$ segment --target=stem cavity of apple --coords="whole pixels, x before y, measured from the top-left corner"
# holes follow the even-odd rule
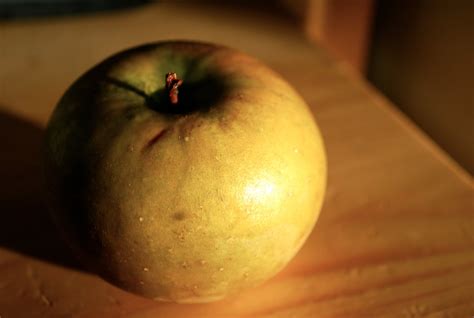
[[[177,74],[173,72],[171,72],[166,74],[166,89],[168,93],[170,103],[174,105],[178,104],[178,88],[183,82],[183,80],[177,78]]]

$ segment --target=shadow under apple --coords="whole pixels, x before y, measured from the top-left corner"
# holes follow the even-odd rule
[[[41,147],[44,130],[30,122],[0,110],[0,137],[2,141],[2,147],[0,161],[0,246],[7,249],[48,262],[75,269],[84,270],[76,260],[61,237],[50,217],[46,206],[44,202],[41,167]]]

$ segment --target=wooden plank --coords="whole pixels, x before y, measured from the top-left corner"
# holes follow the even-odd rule
[[[0,209],[2,216],[0,226],[0,317],[281,317],[442,317],[466,317],[474,312],[474,204],[471,178],[371,87],[340,64],[336,63],[322,50],[307,43],[297,29],[274,15],[265,15],[240,8],[157,3],[128,12],[62,19],[1,23],[0,28],[0,131],[2,139]],[[60,241],[48,218],[40,193],[38,156],[42,132],[50,113],[63,91],[84,70],[115,51],[138,43],[167,38],[188,38],[213,41],[237,47],[261,58],[290,81],[309,103],[325,138],[329,161],[329,181],[327,195],[320,219],[307,242],[294,260],[277,276],[262,286],[212,304],[180,305],[154,302],[124,292],[81,270]]]

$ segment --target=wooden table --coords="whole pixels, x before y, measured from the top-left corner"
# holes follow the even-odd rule
[[[469,317],[474,314],[474,216],[473,185],[471,177],[364,80],[349,72],[344,64],[332,59],[323,51],[307,43],[297,28],[275,14],[265,14],[246,9],[184,4],[158,3],[130,11],[87,16],[0,23],[0,127],[1,139],[0,174],[0,317],[5,318],[28,317],[387,317]],[[70,83],[88,68],[113,52],[139,43],[170,38],[188,38],[219,42],[236,47],[260,58],[282,74],[298,89],[310,105],[325,137],[329,161],[329,186],[322,214],[312,234],[295,259],[276,277],[259,287],[245,292],[236,297],[210,304],[186,305],[158,303],[129,294],[80,269],[56,234],[42,202],[39,178],[39,147],[46,122],[56,102]]]

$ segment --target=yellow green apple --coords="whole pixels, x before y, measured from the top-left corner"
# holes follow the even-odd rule
[[[313,116],[304,101],[290,85],[273,71],[255,59],[233,49],[206,43],[176,41],[144,45],[121,52],[107,59],[84,74],[67,91],[58,104],[49,122],[44,152],[48,197],[54,219],[85,266],[121,288],[153,299],[180,302],[209,302],[256,285],[272,277],[285,266],[301,247],[316,222],[323,201],[326,179],[326,163],[323,142]]]

